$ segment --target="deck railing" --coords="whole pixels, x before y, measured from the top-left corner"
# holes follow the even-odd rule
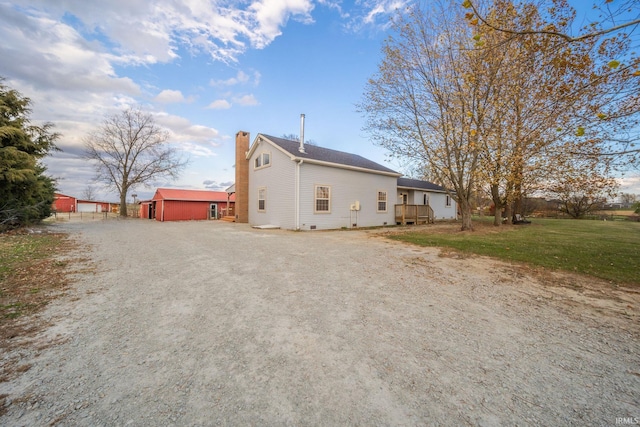
[[[416,205],[400,204],[395,206],[395,222],[403,225],[410,224],[422,224],[433,223],[435,218],[433,210],[429,205]]]

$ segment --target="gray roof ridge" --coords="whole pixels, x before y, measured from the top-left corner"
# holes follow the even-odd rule
[[[292,155],[304,159],[308,159],[365,169],[388,173],[392,173],[397,174],[397,172],[380,164],[359,155],[316,145],[306,144],[304,146],[305,152],[299,152],[299,142],[264,134],[260,134]]]
[[[446,188],[443,187],[437,184],[433,183],[429,181],[420,180],[411,178],[399,177],[398,180],[398,187],[409,187],[413,188],[426,189],[436,191],[447,192]]]

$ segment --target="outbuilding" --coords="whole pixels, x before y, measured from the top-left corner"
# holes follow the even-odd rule
[[[113,204],[108,202],[104,202],[91,200],[85,200],[77,199],[77,212],[97,213],[108,212],[117,212],[118,210],[119,204]]]
[[[153,219],[160,221],[177,221],[218,219],[228,216],[234,215],[235,195],[224,192],[201,190],[194,190],[158,188],[152,199],[140,202],[140,218]]]
[[[77,200],[75,197],[59,193],[54,193],[54,199],[53,208],[54,212],[62,212],[66,213],[71,212],[76,212],[77,208]]]

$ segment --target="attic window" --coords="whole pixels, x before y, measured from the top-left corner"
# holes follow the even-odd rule
[[[255,170],[256,169],[269,166],[270,164],[270,153],[260,153],[260,155],[259,153],[255,159],[254,166]]]

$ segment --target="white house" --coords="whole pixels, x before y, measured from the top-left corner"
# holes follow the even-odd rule
[[[417,204],[430,206],[437,202],[438,208],[436,218],[455,218],[456,206],[443,188],[427,182],[399,178],[401,174],[379,164],[357,155],[262,134],[258,134],[250,148],[248,146],[248,133],[239,131],[236,137],[236,221],[249,223],[254,226],[274,226],[286,229],[303,230],[333,229],[390,225],[399,222],[398,205]],[[245,203],[241,194],[246,191],[247,195]],[[410,218],[403,218],[411,222]]]
[[[457,208],[456,203],[448,193],[445,188],[427,181],[404,178],[398,178],[397,183],[397,204],[420,205],[430,206],[433,211],[434,220],[457,219]]]

